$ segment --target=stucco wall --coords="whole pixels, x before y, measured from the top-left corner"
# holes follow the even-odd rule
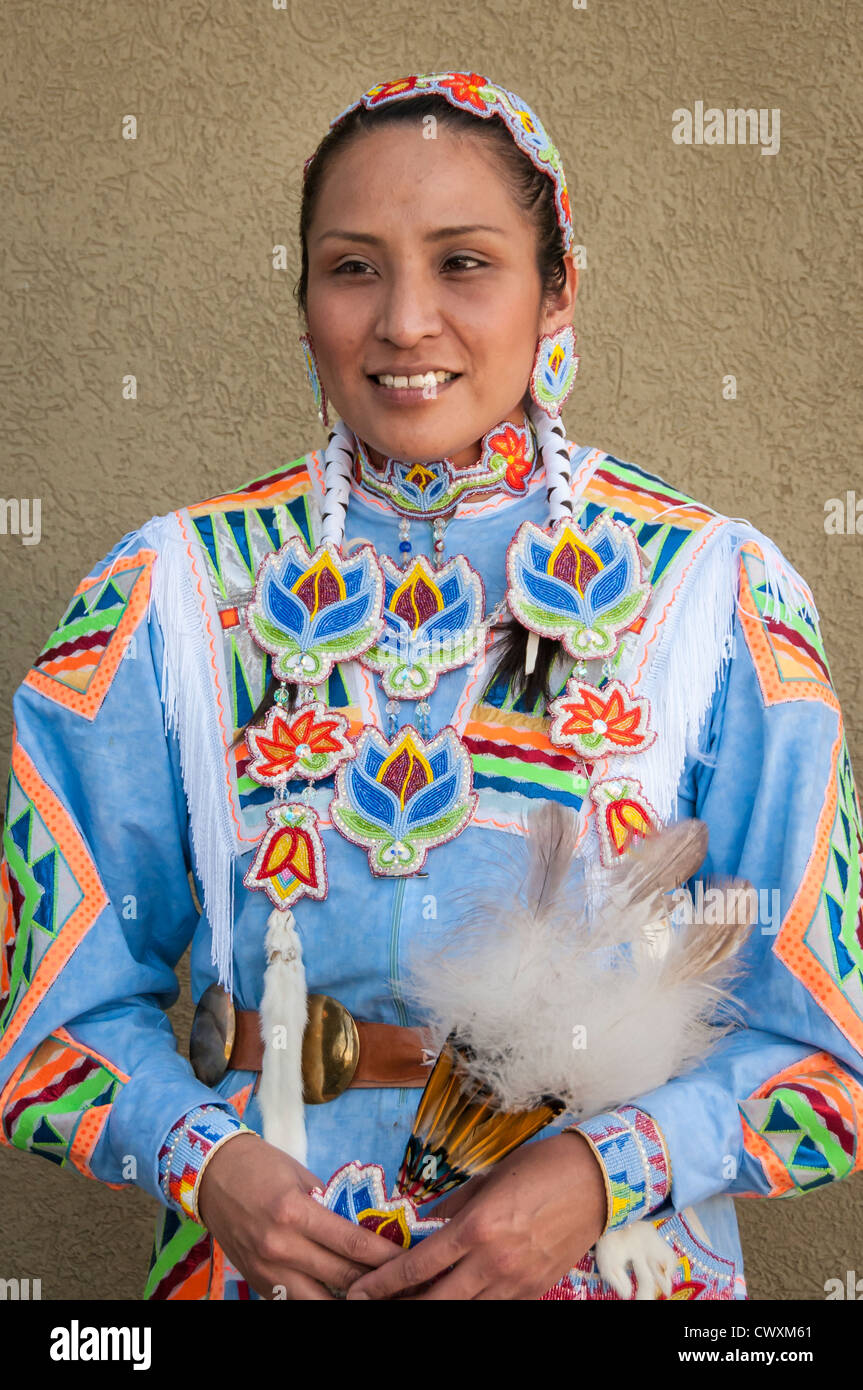
[[[8,750],[12,693],[82,577],[121,535],[150,516],[238,484],[323,442],[301,370],[292,288],[298,265],[295,236],[301,166],[334,115],[375,81],[411,72],[471,67],[518,91],[537,109],[559,145],[569,176],[577,241],[587,249],[577,308],[581,374],[565,415],[570,436],[647,467],[727,513],[746,516],[772,535],[813,584],[856,765],[863,776],[863,663],[856,619],[863,596],[863,536],[824,534],[824,501],[863,487],[858,455],[860,354],[852,339],[861,280],[858,233],[861,45],[850,0],[590,0],[580,9],[565,0],[359,4],[261,0],[78,1],[72,6],[5,0],[0,13],[5,154],[2,164],[2,495],[41,500],[41,541],[0,534],[0,739]],[[42,1277],[44,1296],[139,1297],[147,1261],[153,1204],[139,1192],[115,1193],[28,1156],[0,1151],[0,1276]],[[863,1184],[859,1178],[799,1201],[739,1203],[748,1275],[754,1298],[823,1298],[824,1280],[863,1266]],[[685,146],[672,142],[672,111],[695,106],[780,108],[780,152],[764,156],[756,146]],[[276,243],[291,248],[288,272],[271,268]],[[138,400],[123,400],[121,378],[136,375]],[[122,120],[137,117],[137,140],[122,139]],[[723,377],[737,377],[737,399],[723,399]]]

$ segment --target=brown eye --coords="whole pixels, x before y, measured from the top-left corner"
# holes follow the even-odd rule
[[[478,258],[465,254],[458,254],[448,258],[444,265],[451,266],[458,262],[462,264],[456,265],[456,269],[468,270],[480,267],[485,263],[480,261]]]

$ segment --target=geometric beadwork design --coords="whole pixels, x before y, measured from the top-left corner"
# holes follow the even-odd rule
[[[743,631],[758,677],[765,706],[796,700],[820,700],[835,708],[836,699],[817,620],[804,601],[793,607],[768,591],[764,559],[754,542],[748,542],[741,552],[738,613]]]
[[[858,1139],[863,1091],[844,1070],[821,1053],[807,1059],[766,1082],[752,1097],[738,1105],[747,1125],[743,1127],[746,1148],[760,1160],[771,1184],[771,1195],[789,1196],[815,1188],[844,1177],[861,1165],[858,1153]],[[829,1068],[817,1065],[821,1060],[830,1063]],[[752,1136],[760,1136],[760,1144]]]
[[[3,952],[0,956],[0,1056],[10,1047],[87,930],[105,906],[106,895],[84,843],[64,807],[39,776],[16,737],[14,741],[2,840],[3,854],[0,869]]]
[[[859,1048],[863,1049],[863,870],[863,830],[847,744],[843,735],[838,758],[835,783],[835,809],[827,843],[826,863],[816,909],[802,939],[806,949],[821,968],[818,979],[813,976],[810,986],[821,1004],[833,1015]],[[790,937],[783,932],[777,942],[777,952],[782,959],[791,948]]]
[[[212,1239],[208,1231],[190,1217],[180,1217],[173,1209],[165,1208],[158,1217],[149,1271],[143,1297],[149,1300],[204,1300],[208,1297],[212,1252]]]
[[[836,714],[837,731],[832,750],[832,764],[806,870],[774,944],[773,951],[859,1051],[863,1051],[863,902],[861,898],[861,860],[863,845],[860,810],[839,704],[832,685],[817,621],[803,600],[794,608],[768,594],[763,558],[757,548],[745,548],[741,555],[739,616],[766,708],[792,701],[806,700],[825,705]]]
[[[44,954],[84,896],[59,847],[13,773],[9,781],[6,817],[3,832],[3,887],[8,892],[4,928],[4,946],[0,995],[0,1029],[4,1026],[20,995],[27,989]]]
[[[474,790],[480,793],[481,803],[491,809],[495,797],[518,795],[529,800],[555,800],[578,812],[590,784],[581,759],[570,750],[553,747],[548,736],[548,720],[540,716],[513,710],[502,710],[491,702],[479,701],[471,707],[462,738],[471,756],[474,774]],[[502,698],[505,692],[498,686],[495,691],[486,694],[485,700]]]
[[[575,1129],[586,1134],[600,1154],[606,1171],[611,1196],[608,1229],[612,1230],[646,1216],[664,1201],[668,1193],[670,1177],[666,1155],[661,1133],[650,1115],[631,1105],[621,1105],[617,1110],[605,1112],[577,1125]]]
[[[114,562],[98,578],[86,580],[80,585],[62,618],[24,679],[25,683],[57,703],[90,720],[95,718],[128,645],[129,639],[145,612],[149,596],[151,567],[156,552],[143,550]]]
[[[680,557],[685,546],[709,522],[716,519],[717,514],[637,465],[621,461],[606,454],[593,472],[578,504],[576,519],[581,529],[586,529],[603,513],[630,526],[641,551],[649,563],[649,571],[644,570],[654,588],[671,564]]]
[[[192,1218],[181,1216],[171,1208],[163,1208],[158,1215],[148,1274],[143,1299],[157,1301],[250,1300],[249,1286],[227,1262],[216,1240]],[[252,1085],[248,1084],[226,1098],[242,1119],[252,1093]]]
[[[110,1107],[123,1083],[123,1077],[85,1051],[53,1036],[45,1040],[30,1056],[23,1071],[3,1096],[2,1139],[11,1146],[38,1154],[59,1166],[72,1165],[91,1178],[89,1159],[108,1118]]]
[[[732,1261],[718,1254],[708,1243],[706,1234],[692,1207],[651,1223],[658,1234],[669,1245],[672,1256],[670,1301],[718,1301],[746,1298],[746,1288],[742,1274]],[[598,1273],[594,1251],[589,1251],[543,1299],[559,1301],[620,1301],[620,1296]],[[631,1296],[634,1300],[638,1289],[637,1277],[630,1272]]]
[[[237,506],[243,494],[231,494],[232,506],[224,511],[215,500],[213,512],[190,509],[192,524],[207,558],[207,568],[219,611],[230,694],[230,713],[234,733],[246,726],[265,693],[271,674],[271,658],[250,638],[242,613],[254,587],[256,572],[265,556],[279,549],[291,535],[300,534],[307,543],[311,543],[311,521],[306,494],[293,497],[288,491],[288,500],[277,506]],[[295,469],[282,485],[295,491],[300,481]],[[301,477],[308,486],[308,475],[302,472]]]

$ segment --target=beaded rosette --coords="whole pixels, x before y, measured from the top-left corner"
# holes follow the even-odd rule
[[[432,1217],[420,1217],[412,1200],[403,1196],[386,1197],[384,1170],[377,1164],[363,1164],[351,1160],[332,1175],[325,1187],[312,1189],[310,1195],[323,1206],[355,1224],[374,1231],[406,1250],[445,1225],[444,1220]]]

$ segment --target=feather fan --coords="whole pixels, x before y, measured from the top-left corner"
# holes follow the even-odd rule
[[[727,880],[727,919],[709,924],[681,921],[668,897],[698,871],[707,850],[707,828],[697,820],[683,821],[646,838],[611,870],[587,869],[575,853],[576,819],[568,809],[549,801],[530,815],[520,857],[477,874],[461,923],[437,951],[412,960],[405,993],[425,1012],[440,1054],[421,1101],[397,1186],[421,1203],[490,1166],[565,1110],[577,1119],[624,1103],[695,1065],[733,1024],[728,986],[737,971],[735,958],[749,931],[744,882]]]

